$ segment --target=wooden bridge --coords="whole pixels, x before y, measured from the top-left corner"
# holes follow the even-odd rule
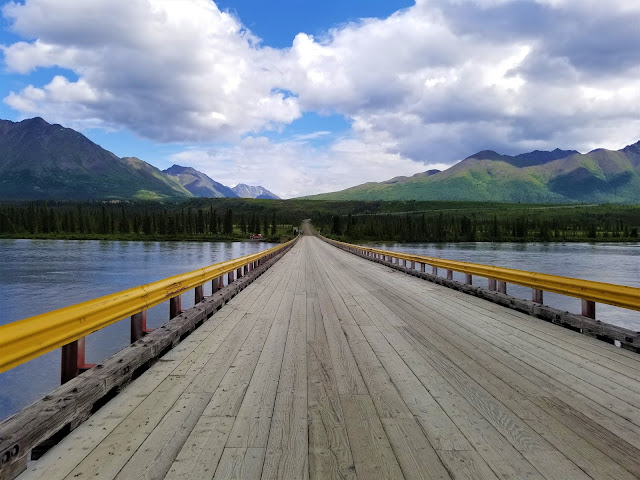
[[[525,314],[367,260],[305,235],[275,264],[37,461],[31,461],[19,479],[162,479],[248,478],[568,479],[640,479],[640,355]]]

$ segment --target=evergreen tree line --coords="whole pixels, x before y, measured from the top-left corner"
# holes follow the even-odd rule
[[[531,213],[480,215],[451,212],[441,212],[432,214],[411,214],[341,215],[325,216],[315,224],[323,233],[353,241],[369,240],[376,241],[423,242],[492,241],[566,241],[589,240],[617,240],[638,241],[639,235],[640,215],[585,214],[581,212],[574,215],[546,213]]]
[[[78,234],[163,236],[172,237],[209,235],[226,237],[256,235],[273,236],[277,234],[278,219],[275,211],[267,215],[260,215],[254,212],[241,212],[235,215],[231,207],[218,212],[213,206],[200,209],[189,207],[170,210],[154,208],[144,208],[138,205],[109,205],[81,204],[61,206],[48,206],[45,202],[22,205],[0,205],[0,234],[33,234]]]

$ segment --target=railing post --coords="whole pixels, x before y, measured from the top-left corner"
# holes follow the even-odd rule
[[[447,280],[453,280],[453,271],[451,270],[447,270]]]
[[[195,287],[194,292],[194,304],[197,304],[201,302],[204,298],[204,289],[203,285],[200,285]]]
[[[582,315],[589,318],[595,319],[596,317],[596,307],[595,302],[583,299],[582,300]]]
[[[62,347],[61,352],[61,384],[64,384],[77,376],[79,372],[78,365],[78,341],[74,341]]]
[[[496,291],[497,287],[497,281],[494,279],[489,278],[488,281],[488,287],[490,291]]]
[[[432,266],[432,275],[437,276],[438,274],[438,267],[434,266]]]
[[[243,276],[242,273],[242,268],[238,268],[236,271],[236,278],[239,279]]]
[[[177,295],[177,296],[170,299],[170,306],[169,319],[171,319],[177,316],[182,312],[181,305],[181,295]]]
[[[472,285],[473,281],[472,276],[472,274],[465,274],[465,283],[468,285]]]
[[[227,278],[228,285],[230,285],[234,280],[234,272],[232,271],[228,273]]]
[[[131,343],[133,343],[144,337],[146,334],[151,333],[154,329],[147,329],[146,324],[147,317],[146,310],[138,313],[131,316],[131,326],[130,337]]]
[[[61,350],[61,385],[71,380],[77,376],[82,372],[94,366],[96,364],[85,364],[85,345],[86,337],[82,337],[82,338],[63,346]]]
[[[411,264],[411,268],[412,270],[415,269],[415,261],[412,261]]]
[[[533,288],[532,291],[532,300],[534,303],[543,304],[543,290]]]
[[[507,283],[503,281],[498,281],[497,284],[498,292],[503,294],[507,294]]]
[[[426,265],[425,263],[421,263],[421,267],[420,271],[424,273],[425,271],[426,273]]]

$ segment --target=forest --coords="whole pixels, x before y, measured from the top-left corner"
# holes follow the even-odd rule
[[[116,239],[133,240],[241,240],[260,233],[265,240],[276,242],[291,238],[304,219],[311,219],[313,225],[322,234],[346,241],[359,243],[377,241],[414,242],[526,241],[559,242],[582,241],[639,241],[640,206],[626,205],[539,205],[461,202],[361,202],[305,200],[201,199],[179,202],[41,202],[0,204],[0,238]]]

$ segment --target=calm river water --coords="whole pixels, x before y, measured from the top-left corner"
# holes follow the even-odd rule
[[[72,241],[0,240],[0,324],[6,323],[208,265],[268,248],[272,244],[243,242],[226,243]],[[444,258],[500,266],[640,287],[640,244],[518,244],[461,243],[457,244],[375,244],[383,248]],[[43,396],[59,385],[60,350],[57,350],[0,375],[0,420]],[[129,321],[122,321],[87,337],[87,363],[97,363],[129,344]],[[640,314],[598,304],[597,317],[602,320],[640,331]],[[545,304],[575,312],[580,312],[580,300],[545,293]],[[167,320],[168,303],[150,309],[148,316],[148,326],[155,329]],[[509,285],[509,293],[524,298],[530,298],[530,289]],[[184,294],[183,309],[193,305],[193,294]],[[486,284],[486,280],[478,278],[477,285]],[[463,281],[463,276],[456,274],[455,278]]]
[[[179,242],[72,241],[32,240],[0,240],[0,325],[90,299],[161,279],[173,275],[186,272],[215,263],[263,250],[275,245],[261,242],[217,242],[213,243]],[[56,350],[0,375],[0,420],[38,399],[59,385],[60,350]],[[86,344],[87,363],[98,363],[129,344],[129,321],[122,321],[88,336]],[[149,310],[147,324],[149,328],[157,328],[168,319],[168,301]],[[193,305],[193,294],[183,294],[182,305],[187,308]],[[205,294],[210,295],[210,282],[205,287]]]

